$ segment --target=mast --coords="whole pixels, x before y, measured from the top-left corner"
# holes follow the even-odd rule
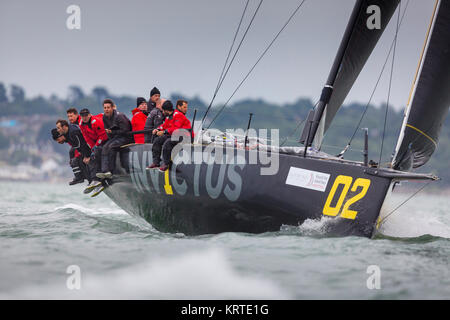
[[[308,141],[306,141],[305,146],[310,147],[316,135],[321,120],[324,114],[325,109],[330,99],[333,92],[333,88],[336,78],[347,48],[350,41],[351,35],[354,29],[356,23],[358,19],[359,13],[363,4],[364,0],[357,0],[357,1],[354,7],[348,23],[342,40],[331,69],[327,80],[322,90],[321,96],[309,128],[305,127],[310,132]]]

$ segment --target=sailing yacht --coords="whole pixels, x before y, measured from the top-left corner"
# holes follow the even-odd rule
[[[440,129],[448,111],[450,102],[450,0],[437,0],[423,49],[392,163],[387,166],[368,161],[367,156],[361,161],[352,161],[321,152],[322,139],[399,5],[399,0],[357,0],[351,15],[317,106],[310,112],[300,139],[302,147],[282,147],[269,145],[255,138],[235,136],[211,130],[198,130],[195,141],[183,146],[188,148],[172,154],[174,165],[163,173],[145,168],[152,162],[152,144],[129,145],[123,148],[122,153],[127,153],[129,162],[126,169],[118,165],[118,171],[111,180],[104,181],[108,186],[104,192],[119,206],[136,218],[145,220],[159,231],[195,235],[228,232],[260,233],[279,230],[284,225],[298,226],[310,219],[327,219],[325,234],[336,236],[354,236],[373,237],[377,229],[377,221],[383,218],[383,206],[396,183],[406,180],[437,180],[436,175],[411,172],[427,162],[437,147]],[[378,5],[382,14],[380,28],[367,28],[368,6]],[[271,170],[267,158],[276,160],[275,170]],[[182,158],[201,159],[206,161],[175,161]],[[222,163],[218,158],[229,159]]]

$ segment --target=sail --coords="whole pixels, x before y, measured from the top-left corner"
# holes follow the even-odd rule
[[[321,125],[318,126],[322,131],[313,132],[315,139],[314,143],[317,147],[321,145],[321,139],[317,139],[326,132],[338,110],[340,108],[380,38],[387,26],[399,3],[399,0],[361,0],[356,3],[352,17],[356,14],[356,19],[351,19],[352,23],[347,26],[346,34],[350,34],[349,38],[344,37],[342,41],[341,46],[335,59],[334,64],[326,84],[332,88],[332,93],[326,106],[321,115]]]
[[[394,168],[406,171],[424,165],[430,158],[437,146],[440,130],[449,109],[450,101],[450,0],[437,0],[422,53],[408,104],[405,112],[405,116],[392,164]]]

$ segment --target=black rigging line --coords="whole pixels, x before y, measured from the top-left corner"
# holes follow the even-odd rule
[[[358,123],[346,147],[341,152],[338,156],[338,157],[342,157],[345,153],[350,147],[357,132],[368,110],[368,108],[370,104],[377,89],[379,83],[383,74],[391,53],[395,43],[396,39],[395,38],[392,42],[388,53],[383,66],[380,73],[370,97],[368,103],[367,103]],[[399,29],[403,21],[410,0],[408,0],[404,10],[402,16],[399,27]]]
[[[263,0],[260,0],[260,1],[256,9],[242,38],[234,54],[220,83],[219,87],[219,89],[222,84],[236,56],[247,34],[258,12],[263,2]]]
[[[241,18],[238,29],[236,31],[235,36],[223,69],[217,85],[212,99],[202,119],[202,124],[204,121],[208,113],[212,106],[212,104],[225,78],[233,63],[236,56],[239,51],[244,40],[263,2],[263,0],[260,1],[248,25],[232,58],[225,72],[224,71],[228,61],[228,59],[234,45],[235,40],[239,30],[248,5],[249,0],[248,0]]]
[[[410,200],[420,192],[426,188],[429,184],[435,180],[430,180],[423,186],[415,192],[405,200],[393,210],[383,218],[380,220],[379,225],[380,227],[386,220],[386,219],[399,209],[402,206]]]
[[[392,82],[393,73],[395,61],[395,56],[397,40],[399,28],[400,18],[401,4],[401,0],[399,4],[397,23],[397,26],[395,35],[394,40],[394,45],[393,52],[391,69],[390,76],[388,92],[385,115],[384,120],[384,126],[381,145],[379,160],[379,167],[381,166],[381,162],[383,150],[385,135],[389,105]]]
[[[226,102],[216,114],[212,121],[208,125],[207,129],[209,129],[212,124],[217,118],[221,113],[222,111],[227,105],[232,98],[242,85],[252,72],[256,66],[264,56],[279,36],[289,23],[301,7],[306,0],[302,0],[298,7],[297,7],[283,26],[274,38],[266,48],[260,56],[244,78],[240,83]]]
[[[246,4],[243,11],[237,28],[235,32],[233,40],[226,59],[222,70],[215,89],[213,96],[207,109],[202,120],[202,124],[208,112],[211,107],[214,100],[218,92],[222,78],[224,74],[227,64],[233,48],[242,23],[244,17],[249,3],[249,0],[247,0]]]

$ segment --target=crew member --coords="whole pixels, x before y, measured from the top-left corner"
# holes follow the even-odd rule
[[[153,159],[152,164],[147,167],[147,169],[157,169],[160,165],[161,159],[161,152],[163,144],[169,139],[170,139],[170,135],[167,130],[169,128],[172,126],[174,109],[173,110],[173,105],[171,101],[167,99],[162,106],[163,112],[166,116],[164,122],[159,126],[155,130],[154,128],[152,133],[153,137],[153,144],[152,149]]]
[[[86,165],[82,162],[80,153],[72,148],[71,148],[69,152],[70,159],[68,164],[71,166],[74,176],[73,180],[69,182],[69,185],[72,185],[84,182],[84,179],[87,178],[88,172]],[[53,140],[60,144],[68,143],[70,145],[66,140],[64,135],[60,135],[56,128],[52,128],[51,132]]]
[[[178,100],[176,106],[177,110],[173,114],[172,120],[167,119],[162,126],[155,130],[155,134],[159,136],[155,141],[152,148],[153,156],[153,163],[149,168],[155,168],[159,163],[162,151],[163,157],[163,165],[158,169],[163,172],[167,170],[171,161],[171,152],[174,146],[180,142],[180,140],[171,139],[171,136],[179,130],[185,130],[187,134],[191,137],[191,133],[190,132],[192,127],[190,122],[185,115],[188,109],[188,102],[184,100]]]
[[[155,108],[151,111],[146,121],[144,129],[148,131],[149,132],[145,134],[145,143],[152,143],[153,141],[157,136],[153,134],[154,129],[158,128],[159,126],[163,124],[165,119],[169,114],[173,113],[173,107],[171,102],[169,100],[171,106],[168,110],[164,110],[163,107],[164,103],[162,105],[157,104]],[[166,99],[161,99],[159,100],[164,100],[165,103],[165,100]],[[166,106],[168,106],[167,103]]]
[[[108,139],[108,137],[105,130],[103,120],[103,114],[95,115],[95,116],[90,113],[89,109],[85,108],[80,111],[80,119],[79,126],[81,130],[86,141],[91,149],[100,146],[105,143]]]
[[[110,99],[105,99],[103,102],[104,113],[103,118],[104,127],[108,137],[108,141],[103,146],[101,160],[101,172],[97,173],[97,177],[101,179],[111,178],[115,167],[115,161],[117,153],[122,145],[125,145],[133,142],[133,139],[130,134],[131,130],[131,123],[125,114],[121,113],[116,110],[114,102]],[[125,159],[124,154],[121,153],[121,162],[126,171],[128,171],[128,159]]]
[[[89,167],[90,175],[92,181],[85,190],[86,194],[101,184],[99,178],[96,177],[96,173],[101,172],[101,161],[102,147],[108,139],[108,137],[104,128],[103,119],[103,115],[101,114],[93,116],[87,108],[80,110],[80,128],[87,143],[91,149],[91,157],[83,161]]]
[[[56,129],[60,135],[64,135],[66,142],[72,146],[71,152],[73,149],[74,157],[70,159],[72,159],[81,168],[82,165],[86,163],[87,159],[89,159],[91,155],[91,150],[89,146],[86,142],[79,127],[73,124],[69,124],[66,120],[59,119],[56,123]],[[91,178],[87,169],[86,172],[85,177],[91,184]],[[74,156],[76,151],[81,155],[78,157]]]
[[[72,108],[67,109],[66,114],[67,112],[68,121],[72,124],[79,125],[80,121],[81,121],[77,109],[72,107]]]
[[[138,97],[137,100],[137,107],[131,111],[133,115],[131,122],[132,127],[132,131],[140,131],[144,130],[148,114],[147,109],[147,101],[142,97]],[[137,144],[141,144],[145,143],[145,138],[144,134],[135,134],[134,137],[134,142]]]
[[[156,106],[159,102],[161,94],[158,88],[154,87],[150,92],[150,98],[148,102],[148,112],[151,112]]]
[[[54,127],[51,131],[52,136],[53,140],[60,144],[64,144],[66,142],[65,139],[64,135],[60,135],[57,129],[55,128]]]

